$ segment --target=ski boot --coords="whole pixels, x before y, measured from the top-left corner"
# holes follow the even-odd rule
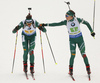
[[[27,72],[27,62],[23,62],[23,66],[24,66],[23,70],[26,74]]]
[[[73,75],[73,66],[70,66],[69,64],[69,73],[67,74],[72,75]]]
[[[89,63],[88,65],[86,65],[87,74],[91,74],[90,67]]]
[[[35,80],[34,75],[34,62],[32,65],[30,62],[30,72],[32,76],[33,80]]]
[[[34,71],[34,64],[31,64],[30,62],[30,73],[32,73],[33,75]]]

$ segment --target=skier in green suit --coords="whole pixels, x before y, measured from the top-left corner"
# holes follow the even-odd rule
[[[85,51],[85,45],[82,34],[80,27],[80,23],[85,24],[88,28],[89,29],[92,36],[93,36],[94,38],[95,34],[92,29],[89,23],[86,21],[80,18],[78,18],[75,16],[75,12],[72,10],[70,10],[66,13],[65,18],[66,16],[66,20],[56,23],[48,23],[44,24],[44,23],[39,26],[54,26],[52,27],[57,26],[66,25],[68,30],[69,35],[70,49],[71,55],[69,63],[69,74],[72,75],[73,75],[73,68],[74,60],[76,53],[76,43],[78,45],[79,49],[84,60],[84,62],[86,66],[87,74],[90,74],[91,73],[90,69],[90,65],[87,57]]]
[[[30,15],[30,12],[26,17],[26,19],[22,21],[14,28],[12,32],[15,33],[20,29],[22,28],[22,43],[24,52],[23,57],[23,63],[24,67],[23,71],[26,72],[27,72],[27,66],[28,52],[30,55],[30,72],[33,73],[34,73],[34,53],[35,43],[36,31],[36,27],[38,27],[41,31],[46,32],[46,29],[43,27],[39,27],[39,24],[36,20],[32,19],[32,15]]]

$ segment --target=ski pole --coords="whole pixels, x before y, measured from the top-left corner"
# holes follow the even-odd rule
[[[94,32],[94,28],[95,20],[95,0],[94,0],[94,4],[93,15],[93,30]]]
[[[44,72],[45,74],[45,66],[44,61],[43,50],[42,41],[41,30],[40,32],[40,38],[41,46],[42,58],[43,64]]]
[[[52,54],[55,64],[57,64],[55,59],[54,54],[51,47],[48,36],[46,32],[45,32],[48,43]]]
[[[15,47],[14,54],[12,67],[12,72],[10,73],[13,73],[14,65],[16,52],[17,40],[18,35],[18,31],[16,32],[16,36]]]
[[[70,5],[69,7],[70,3],[71,2],[66,2],[65,0],[65,2],[68,6],[68,7],[70,11]]]
[[[97,1],[94,0],[94,4],[93,13],[93,30],[94,32],[94,28],[95,20],[95,2]],[[93,37],[94,39],[96,38],[94,37]]]

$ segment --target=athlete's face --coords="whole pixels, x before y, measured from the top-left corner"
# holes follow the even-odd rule
[[[68,21],[73,19],[73,17],[68,15],[68,14],[65,15],[66,19],[67,21],[68,19]]]
[[[32,23],[25,23],[30,27]]]

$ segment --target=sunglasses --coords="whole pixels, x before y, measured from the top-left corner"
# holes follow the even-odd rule
[[[67,17],[69,17],[69,15],[64,15]]]
[[[33,23],[26,23],[27,25],[31,25]]]

